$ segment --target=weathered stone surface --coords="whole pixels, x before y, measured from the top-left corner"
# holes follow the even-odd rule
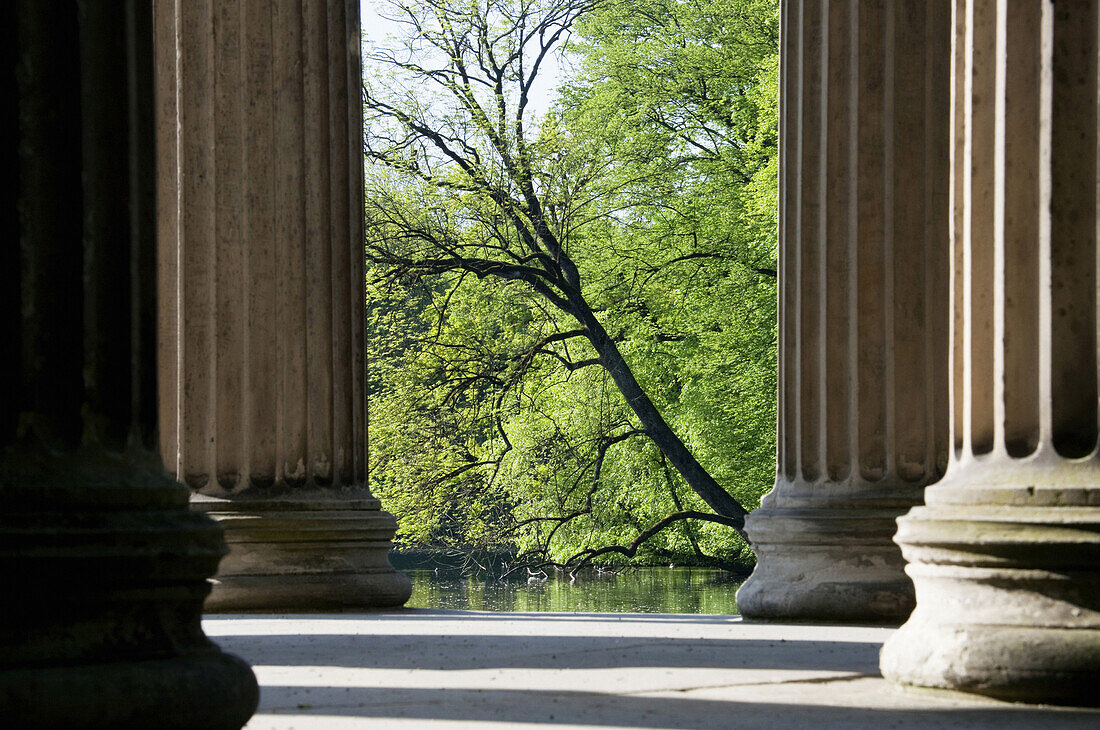
[[[224,527],[231,552],[222,564],[206,609],[213,611],[249,610],[261,606],[266,610],[295,611],[387,607],[400,606],[412,595],[410,579],[393,569],[387,557],[397,523],[368,493],[313,492],[293,491],[280,498],[230,500],[197,495],[192,500],[193,507],[210,515]]]
[[[780,342],[778,458],[776,485],[745,523],[758,562],[754,573],[737,594],[742,614],[756,618],[901,622],[913,608],[913,589],[892,536],[896,517],[921,501],[923,487],[941,477],[947,460],[947,144],[949,5],[946,0],[926,1],[826,3],[789,0],[782,11],[780,154]]]
[[[157,0],[160,289],[161,454],[179,479],[195,491],[194,505],[225,524],[231,549],[207,607],[212,610],[301,610],[402,605],[412,588],[386,561],[395,524],[367,491],[360,71],[358,4],[352,0],[270,3]]]
[[[900,683],[976,692],[1005,699],[1051,703],[1100,705],[1100,571],[1100,503],[1097,489],[1068,489],[1058,486],[1060,469],[1055,465],[1050,470],[1022,468],[1015,478],[1045,486],[970,489],[981,480],[981,466],[963,469],[929,490],[927,506],[917,508],[899,520],[898,543],[902,545],[917,592],[917,610],[882,652],[882,674]]]
[[[5,63],[0,75],[16,125],[2,141],[6,196],[0,206],[5,241],[0,272],[0,339],[5,345],[0,364],[0,566],[6,588],[0,623],[0,726],[7,728],[239,728],[250,718],[259,698],[255,678],[245,662],[223,653],[203,635],[200,620],[209,580],[227,549],[219,525],[188,508],[189,491],[167,475],[152,446],[155,417],[152,314],[155,310],[152,221],[151,18],[146,2],[27,2],[0,4]]]
[[[108,484],[56,487],[27,479],[11,482],[0,479],[0,497],[6,506],[0,525],[0,568],[18,596],[6,605],[0,633],[0,725],[16,728],[80,727],[85,728],[241,728],[258,703],[258,688],[248,665],[222,652],[204,636],[200,626],[203,602],[210,590],[209,580],[227,549],[218,524],[188,509],[188,490],[164,476],[136,484],[113,478]],[[74,472],[74,482],[88,482],[87,473]],[[7,453],[5,467],[18,458]]]
[[[953,209],[952,451],[947,476],[926,492],[926,503],[899,520],[898,537],[916,586],[917,607],[912,617],[883,648],[881,669],[887,678],[903,684],[954,689],[1031,702],[1100,704],[1100,460],[1098,456],[1097,101],[1098,11],[1096,2],[985,3],[965,0],[954,14]]]
[[[750,535],[758,563],[751,578],[738,590],[737,601],[742,614],[752,618],[790,618],[827,621],[897,622],[911,611],[914,601],[912,583],[904,574],[904,560],[891,538],[896,530],[897,508],[860,507],[834,498],[832,507],[801,506],[776,509],[767,503],[754,513]],[[777,492],[788,485],[777,485]]]

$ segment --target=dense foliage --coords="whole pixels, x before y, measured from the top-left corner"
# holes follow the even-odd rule
[[[516,549],[530,562],[622,559],[622,555],[592,551],[648,537],[637,553],[642,558],[744,563],[749,554],[738,534],[738,509],[754,507],[774,474],[776,290],[775,267],[777,12],[775,0],[402,0],[390,10],[410,31],[405,47],[368,52],[366,144],[372,489],[399,518],[403,544]],[[554,108],[536,117],[528,111],[528,93],[544,56],[563,51],[574,69]],[[659,415],[657,423],[638,402],[643,397]],[[707,478],[730,500],[714,499]],[[670,515],[664,530],[646,530]]]

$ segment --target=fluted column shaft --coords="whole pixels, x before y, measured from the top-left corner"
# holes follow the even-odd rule
[[[157,21],[161,274],[161,351],[162,453],[197,495],[193,503],[222,519],[232,549],[208,606],[215,608],[311,608],[398,605],[408,597],[408,581],[391,569],[386,558],[395,525],[366,488],[366,453],[360,77],[358,4],[350,0],[225,0],[165,0],[157,3]]]
[[[747,616],[817,619],[888,620],[904,618],[912,608],[912,587],[892,538],[895,517],[920,501],[923,487],[941,476],[947,459],[947,159],[948,1],[912,0],[900,2],[788,0],[782,6],[780,130],[780,350],[777,484],[745,525],[758,560],[756,571],[738,594],[739,609]]]
[[[1094,0],[955,0],[953,16],[952,145],[952,450],[947,476],[927,491],[926,504],[899,520],[898,536],[916,586],[917,607],[911,618],[883,649],[882,670],[888,678],[908,684],[966,690],[1014,699],[1097,704],[1100,684],[1100,455],[1098,451],[1098,164],[1098,3]]]
[[[0,73],[10,125],[1,143],[6,194],[0,206],[5,243],[0,264],[0,335],[6,347],[0,365],[0,568],[11,589],[0,624],[0,726],[7,728],[239,728],[248,720],[259,698],[255,678],[243,661],[220,652],[204,635],[199,620],[209,581],[227,549],[217,523],[188,509],[188,491],[165,472],[153,442],[156,419],[154,344],[155,289],[153,223],[152,19],[150,2],[102,0],[74,3],[23,1],[0,5],[5,65]]]

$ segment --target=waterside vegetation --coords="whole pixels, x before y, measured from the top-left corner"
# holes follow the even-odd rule
[[[773,0],[393,0],[381,11],[406,31],[404,39],[371,44],[366,51],[365,126],[371,488],[400,519],[400,545],[454,551],[497,551],[511,556],[508,570],[623,562],[696,563],[742,571],[752,560],[742,534],[743,518],[771,485],[774,470],[776,320],[777,8]],[[555,103],[535,112],[531,97],[553,60],[565,71]]]

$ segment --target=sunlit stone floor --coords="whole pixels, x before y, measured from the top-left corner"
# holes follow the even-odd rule
[[[955,695],[907,692],[892,687],[877,674],[878,648],[892,630],[884,628],[745,623],[739,617],[655,614],[496,613],[410,609],[376,614],[208,616],[203,625],[213,640],[253,664],[261,686],[260,709],[246,728],[253,730],[272,728],[494,728],[513,727],[580,728],[1100,728],[1100,710],[1036,708]]]

